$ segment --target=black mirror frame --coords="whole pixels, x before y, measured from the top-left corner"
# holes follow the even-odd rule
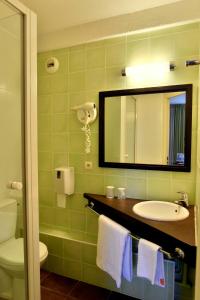
[[[176,85],[155,87],[134,89],[115,90],[99,92],[99,167],[113,168],[132,169],[155,170],[166,171],[191,172],[191,139],[192,117],[192,84],[184,84],[182,85]],[[106,162],[105,159],[105,116],[105,97],[112,97],[130,95],[149,94],[167,92],[177,92],[180,91],[186,91],[186,104],[185,127],[185,162],[183,166],[164,165],[148,164],[123,163],[115,162]]]

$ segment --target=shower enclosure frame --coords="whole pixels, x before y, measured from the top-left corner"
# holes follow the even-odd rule
[[[25,252],[27,264],[26,268],[27,274],[26,286],[27,296],[27,300],[40,300],[40,270],[39,247],[39,228],[38,205],[38,180],[37,145],[37,18],[35,13],[16,0],[4,0],[4,2],[18,10],[23,16],[23,61],[24,87],[24,117],[23,115],[25,126],[24,138],[25,146],[25,187],[25,201],[24,210],[26,229],[26,233]]]

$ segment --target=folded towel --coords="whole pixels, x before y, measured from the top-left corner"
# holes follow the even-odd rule
[[[126,241],[125,248],[123,258],[122,273],[123,277],[128,281],[131,281],[132,279],[133,274],[132,257],[132,239],[129,233],[126,239]]]
[[[163,253],[159,251],[160,248],[161,247],[153,243],[143,239],[139,239],[138,250],[138,255],[137,272],[137,276],[144,277],[150,280],[152,284],[159,285],[157,286],[165,287],[164,263]]]
[[[116,282],[118,289],[121,285],[121,276],[123,275],[127,280],[131,281],[132,277],[132,240],[129,234],[129,231],[120,225],[103,215],[100,215],[99,220],[98,240],[97,245],[97,258],[96,260],[97,266],[109,274]]]

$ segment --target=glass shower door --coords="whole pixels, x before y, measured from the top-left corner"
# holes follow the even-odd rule
[[[0,0],[0,138],[1,144],[0,151],[0,299],[7,299],[20,300],[27,299],[26,294],[26,267],[24,251],[25,233],[24,223],[25,193],[24,175],[25,171],[24,152],[24,106],[23,41],[23,15],[18,11],[4,1]],[[2,230],[5,234],[1,234]]]

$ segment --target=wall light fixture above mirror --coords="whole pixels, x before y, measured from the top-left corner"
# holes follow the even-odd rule
[[[148,73],[149,73],[150,76],[152,72],[153,71],[158,74],[162,74],[170,71],[174,71],[176,68],[176,66],[174,62],[169,62],[165,61],[167,62],[158,62],[142,64],[131,66],[126,67],[121,70],[121,75],[124,76],[143,76]]]
[[[192,84],[179,85],[134,89],[117,90],[100,92],[99,95],[99,167],[144,169],[174,171],[189,172],[191,159],[191,133],[192,111]]]

